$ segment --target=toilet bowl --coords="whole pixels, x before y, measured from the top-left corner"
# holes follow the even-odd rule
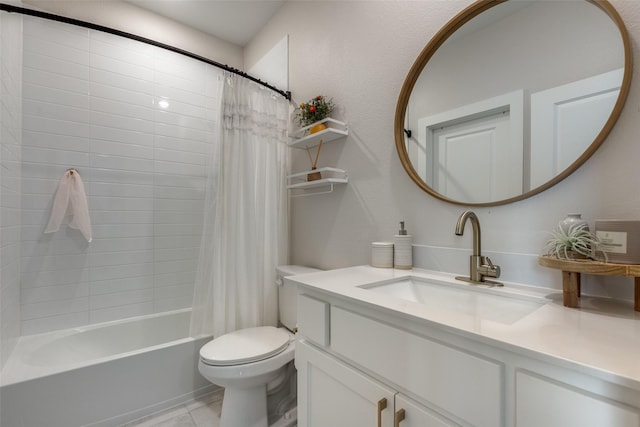
[[[288,363],[294,360],[295,338],[291,330],[295,329],[297,318],[297,289],[283,282],[281,277],[312,272],[319,270],[300,266],[278,266],[277,271],[277,280],[279,299],[279,318],[284,327],[265,326],[238,330],[216,338],[203,346],[200,351],[200,359],[197,367],[202,376],[214,384],[225,388],[220,423],[220,427],[268,427],[267,398],[267,384],[285,373]]]

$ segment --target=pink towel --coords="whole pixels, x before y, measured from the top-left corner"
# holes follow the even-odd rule
[[[80,230],[87,242],[92,242],[92,236],[90,220],[86,195],[83,182],[77,171],[71,169],[66,171],[62,178],[60,179],[55,197],[49,222],[44,233],[52,233],[58,231],[66,215],[73,217],[67,226]]]

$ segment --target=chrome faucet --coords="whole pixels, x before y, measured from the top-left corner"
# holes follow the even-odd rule
[[[469,277],[456,277],[456,279],[463,280],[475,284],[480,284],[484,283],[493,285],[502,286],[502,283],[484,279],[487,277],[498,278],[500,275],[500,267],[493,264],[489,257],[481,256],[481,233],[479,221],[475,213],[471,211],[465,211],[459,217],[456,225],[455,234],[459,236],[463,235],[465,225],[468,219],[471,222],[473,230],[473,250],[470,259],[470,273]]]

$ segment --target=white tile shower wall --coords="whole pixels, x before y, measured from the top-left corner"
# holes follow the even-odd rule
[[[19,15],[2,12],[0,16],[0,369],[3,367],[20,334],[20,225],[21,184],[20,175],[22,130],[21,104],[22,42],[22,19]]]
[[[187,307],[191,306],[202,226],[207,156],[216,135],[218,101],[217,82],[220,72],[215,68],[172,52],[104,33],[25,17],[24,66],[24,108],[22,270],[22,335]],[[87,243],[78,231],[63,226],[56,234],[43,234],[59,178],[70,167],[77,168],[85,183],[93,231],[93,242]]]

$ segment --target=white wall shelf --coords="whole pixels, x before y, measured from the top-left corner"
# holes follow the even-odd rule
[[[322,139],[323,144],[329,142],[348,136],[348,127],[346,123],[330,118],[326,118],[324,119],[299,129],[289,136],[295,139],[289,143],[289,147],[302,149],[311,148],[317,146]],[[305,135],[311,127],[322,123],[326,124],[328,128],[313,134]]]
[[[306,171],[293,174],[287,176],[291,183],[286,187],[291,190],[311,190],[325,187],[328,190],[324,191],[305,192],[305,191],[292,193],[292,197],[296,197],[308,195],[313,195],[331,193],[336,185],[348,184],[348,176],[345,170],[329,167],[324,167],[311,171]],[[307,181],[307,175],[316,172],[320,172],[324,178],[312,181]]]

